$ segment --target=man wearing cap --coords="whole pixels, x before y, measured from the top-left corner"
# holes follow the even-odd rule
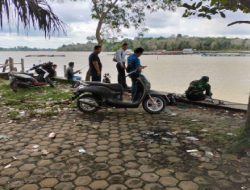
[[[206,97],[210,97],[212,96],[211,87],[209,83],[209,77],[207,76],[203,76],[200,80],[196,80],[191,82],[189,87],[186,91],[185,93],[187,98],[192,101],[201,101],[206,99]]]

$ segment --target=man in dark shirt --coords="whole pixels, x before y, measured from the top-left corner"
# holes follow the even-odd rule
[[[94,47],[94,51],[93,52],[89,57],[89,64],[91,76],[92,77],[92,81],[94,81],[101,82],[101,78],[102,64],[98,55],[101,53],[102,49],[103,48],[99,45],[98,45]]]

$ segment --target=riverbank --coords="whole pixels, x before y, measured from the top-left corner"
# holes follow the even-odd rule
[[[48,95],[52,89],[46,87],[29,93],[23,91],[22,95],[25,99],[14,93],[18,100],[23,100],[12,104],[5,104],[5,99],[14,95],[4,96],[0,87],[1,101],[0,108],[1,112],[0,125],[0,189],[19,189],[23,190],[48,188],[57,189],[141,189],[150,190],[178,189],[187,190],[210,189],[225,189],[229,190],[246,189],[250,187],[250,176],[249,172],[250,158],[245,154],[229,154],[226,149],[233,143],[245,121],[245,114],[228,111],[182,104],[169,108],[165,112],[159,115],[151,115],[144,112],[142,108],[123,110],[111,109],[103,110],[91,115],[83,114],[77,110],[74,103],[65,102],[70,94],[70,89],[65,86],[58,86],[57,90],[65,89],[66,93],[57,97]],[[41,98],[40,110],[55,106],[60,102],[59,108],[53,114],[43,115],[39,113],[32,115],[27,114],[29,109],[23,114],[20,109],[18,118],[10,118],[8,113],[18,108],[27,109],[27,100],[31,100],[32,105],[36,105],[37,97]],[[47,97],[46,102],[54,103],[50,105],[42,101],[43,96]],[[48,135],[52,133],[56,133],[52,138]]]

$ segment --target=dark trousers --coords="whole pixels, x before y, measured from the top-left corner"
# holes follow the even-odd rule
[[[126,79],[125,70],[125,63],[123,63],[123,65],[124,67],[122,67],[121,63],[117,63],[116,67],[118,72],[118,83],[122,85],[124,87],[122,88],[127,88]]]
[[[132,101],[134,102],[136,100],[137,90],[137,80],[135,78],[131,78],[132,84],[132,89],[131,87],[132,93],[131,91],[132,95]]]
[[[92,81],[101,82],[101,75],[99,76],[98,77],[97,73],[91,73],[91,75]]]
[[[188,99],[192,101],[201,101],[206,99],[206,96],[205,95],[201,93],[195,94],[189,93],[191,94],[186,94],[187,99]]]

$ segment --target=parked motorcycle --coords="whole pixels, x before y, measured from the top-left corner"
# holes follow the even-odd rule
[[[49,84],[51,87],[55,87],[54,86],[53,82],[49,76],[50,74],[48,71],[43,68],[44,63],[40,65],[34,66],[25,73],[14,73],[16,72],[9,73],[10,82],[10,86],[12,90],[16,92],[19,87],[23,88],[27,87],[40,86],[44,86]],[[38,75],[36,76],[34,76],[28,72],[34,70],[36,70],[35,71]]]
[[[73,100],[77,99],[77,105],[80,111],[87,113],[92,113],[102,108],[114,107],[117,108],[138,108],[142,104],[145,111],[152,114],[156,114],[161,112],[165,109],[167,100],[166,95],[162,95],[160,92],[150,90],[150,84],[145,77],[142,75],[137,78],[137,91],[135,100],[133,102],[123,101],[123,95],[124,91],[123,87],[119,84],[109,84],[97,82],[81,82],[76,91]]]

